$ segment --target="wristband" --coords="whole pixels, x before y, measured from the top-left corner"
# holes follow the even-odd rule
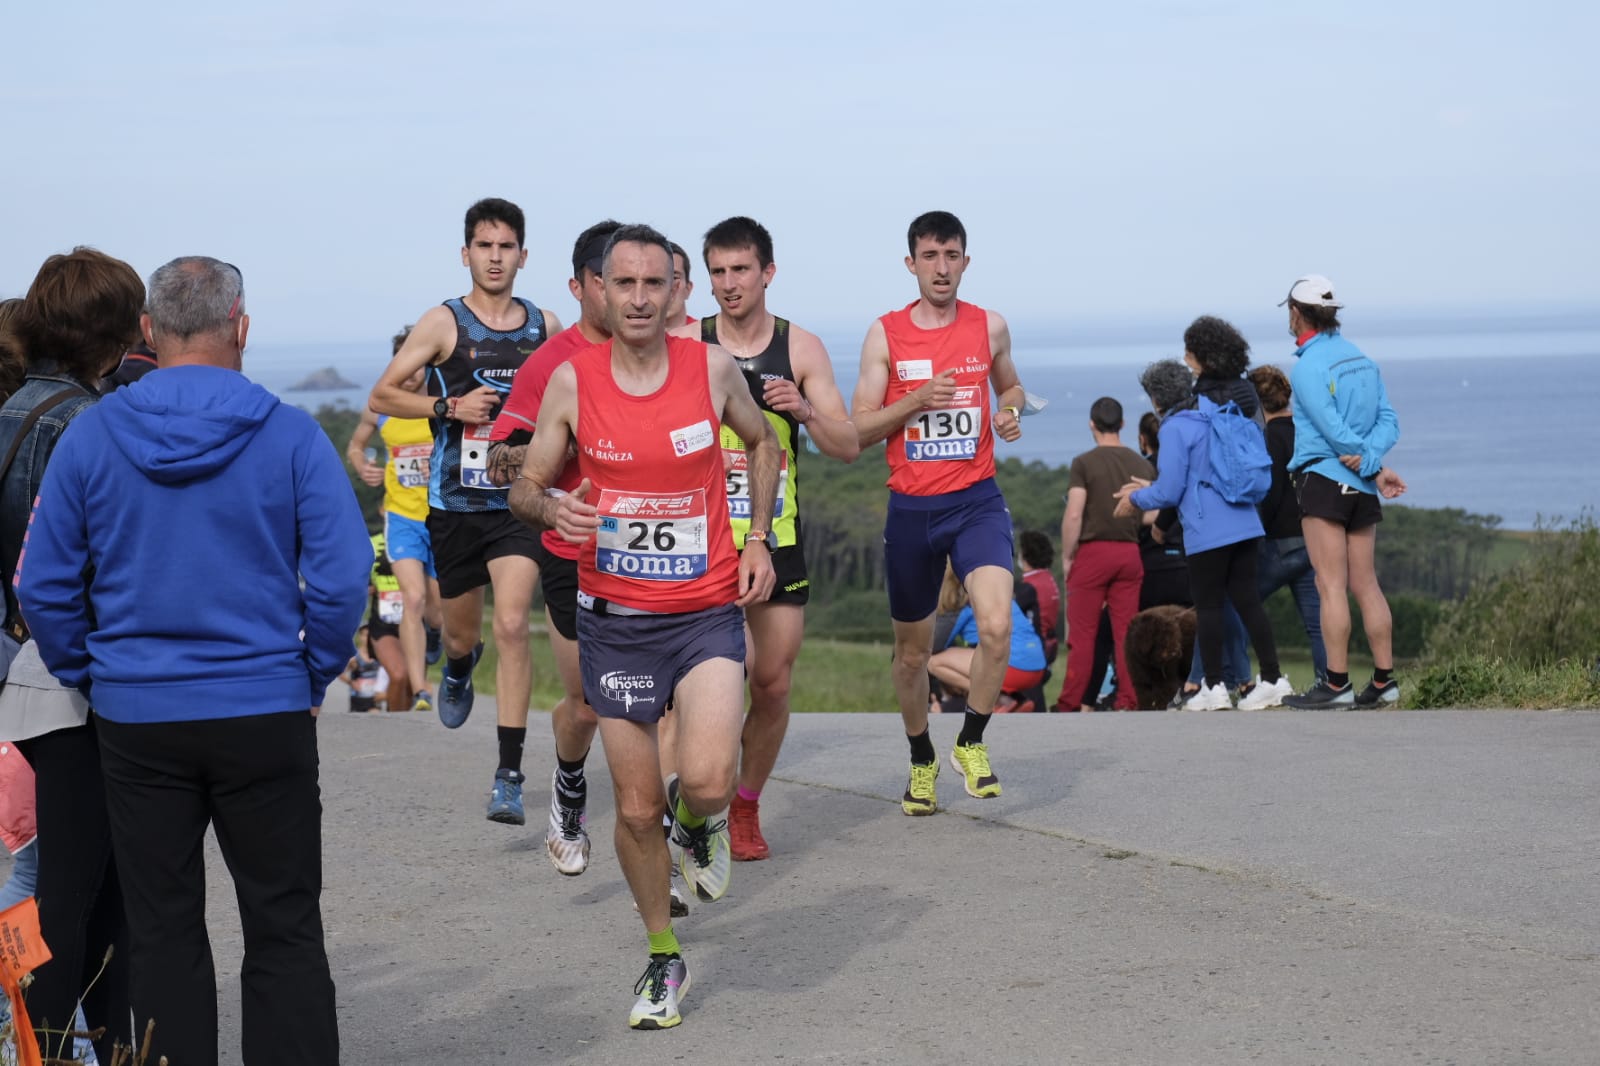
[[[1012,413],[1014,419],[1020,421],[1020,408],[1014,405],[1003,405],[1001,410],[1008,411]]]
[[[456,411],[457,407],[458,397],[453,396],[448,398],[447,405],[448,410],[447,417],[452,420],[457,420],[457,416]]]

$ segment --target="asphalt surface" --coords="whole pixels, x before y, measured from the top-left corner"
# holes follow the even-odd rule
[[[678,1030],[636,1034],[625,1024],[647,945],[614,857],[609,780],[599,748],[590,760],[592,865],[580,878],[558,876],[541,846],[554,758],[545,714],[530,721],[528,828],[489,824],[482,815],[495,762],[494,705],[485,698],[462,731],[445,731],[431,715],[352,716],[331,701],[320,726],[325,814],[325,917],[347,1066],[455,1063],[943,1064],[1074,1063],[1583,1063],[1600,1061],[1600,713],[1428,712],[1031,715],[995,719],[987,737],[1004,796],[970,800],[946,758],[959,721],[935,718],[942,814],[914,820],[899,813],[908,751],[894,715],[797,716],[762,807],[772,860],[736,866],[729,896],[676,922],[694,982]],[[239,933],[232,892],[212,847],[210,909],[221,989],[223,1062],[237,1062]]]

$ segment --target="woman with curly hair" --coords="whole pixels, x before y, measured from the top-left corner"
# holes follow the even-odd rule
[[[1134,479],[1119,492],[1119,514],[1177,505],[1184,526],[1188,568],[1197,618],[1197,639],[1204,671],[1204,686],[1183,705],[1187,710],[1223,710],[1233,705],[1223,678],[1224,600],[1230,600],[1243,621],[1260,664],[1260,676],[1254,688],[1240,700],[1239,709],[1262,709],[1280,705],[1294,690],[1280,670],[1275,642],[1256,587],[1256,544],[1265,532],[1253,505],[1228,501],[1210,484],[1209,417],[1200,410],[1200,397],[1219,405],[1232,399],[1246,416],[1255,417],[1260,405],[1252,386],[1241,377],[1248,366],[1249,345],[1232,325],[1214,316],[1202,316],[1185,331],[1185,364],[1170,360],[1148,367],[1140,381],[1163,420],[1158,433],[1161,459],[1157,480],[1152,485]],[[1185,365],[1198,375],[1187,397],[1180,390],[1187,384]]]

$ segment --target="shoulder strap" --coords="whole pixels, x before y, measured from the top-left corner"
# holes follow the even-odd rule
[[[22,444],[35,424],[45,413],[84,391],[77,388],[68,388],[50,396],[32,409],[24,419],[4,458],[0,463],[0,485],[4,482]],[[20,619],[20,612],[11,584],[7,582],[4,589],[6,612],[4,629],[20,642],[26,638],[26,631]]]

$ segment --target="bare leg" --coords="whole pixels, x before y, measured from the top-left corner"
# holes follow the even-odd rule
[[[919,736],[927,731],[929,690],[928,671],[935,617],[931,614],[920,621],[904,622],[897,620],[893,622],[894,640],[893,683],[907,737]]]
[[[978,629],[979,641],[972,663],[968,705],[979,714],[989,714],[997,702],[1009,660],[1011,635],[1011,606],[1015,580],[1010,571],[997,566],[981,566],[966,575],[965,584]]]
[[[428,594],[428,581],[421,560],[409,559],[392,560],[391,567],[400,587],[403,603],[403,611],[399,627],[399,641],[404,660],[403,676],[408,677],[413,693],[427,690],[426,638],[424,627]]]
[[[533,560],[520,556],[502,556],[487,563],[495,596],[493,630],[498,656],[496,672],[498,725],[525,729],[531,696],[532,668],[529,635],[529,617],[534,587],[538,579],[538,566]]]
[[[442,601],[442,640],[444,652],[448,658],[457,659],[470,656],[477,643],[481,640],[484,593],[481,587]]]
[[[742,734],[742,755],[738,785],[753,792],[761,791],[774,768],[790,719],[789,697],[793,667],[801,647],[804,622],[803,607],[793,604],[763,604],[750,607],[746,612],[752,650],[749,683],[750,703]]]
[[[1325,519],[1306,517],[1302,520],[1302,531],[1306,541],[1309,556],[1316,575],[1316,582],[1321,602],[1321,623],[1328,670],[1335,673],[1348,673],[1348,647],[1351,624],[1347,592],[1348,588],[1347,534],[1343,527]]]
[[[1347,539],[1349,587],[1361,610],[1364,627],[1373,656],[1375,668],[1388,670],[1393,668],[1392,642],[1392,619],[1390,609],[1380,587],[1375,568],[1375,543],[1376,525],[1348,533]]]
[[[613,783],[616,809],[615,843],[619,864],[628,883],[647,932],[662,933],[670,923],[670,900],[669,893],[670,857],[660,826],[666,798],[657,770],[659,763],[656,725],[602,717],[598,725]]]
[[[958,693],[965,694],[971,689],[971,670],[976,653],[975,649],[966,647],[950,647],[931,655],[928,666],[929,672],[947,688]]]
[[[706,818],[725,809],[734,795],[739,752],[739,742],[743,720],[744,688],[743,663],[718,657],[697,664],[679,681],[674,697],[678,719],[675,742],[681,796],[689,812]]]

